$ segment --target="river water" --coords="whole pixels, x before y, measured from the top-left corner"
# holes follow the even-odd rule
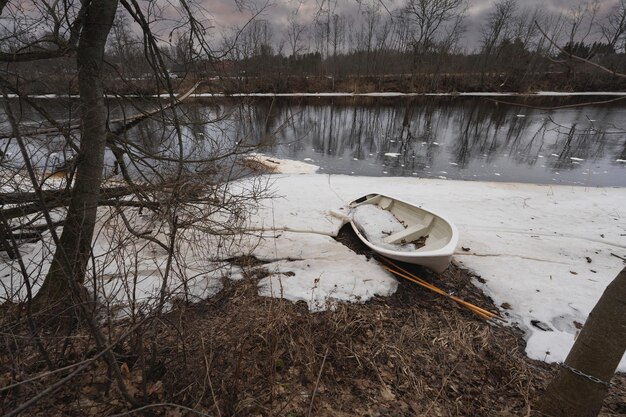
[[[196,160],[234,143],[259,147],[255,150],[276,157],[309,162],[319,166],[322,173],[372,176],[394,176],[595,186],[626,186],[626,100],[603,104],[590,104],[607,98],[595,97],[525,98],[522,105],[502,102],[521,98],[495,97],[331,98],[307,98],[202,99],[183,105],[176,111],[182,122],[183,148],[175,145],[175,129],[170,125],[147,119],[130,130],[127,137],[146,149],[176,158],[181,149],[185,159]],[[45,146],[30,141],[29,146],[40,155],[39,160],[49,163],[51,153],[59,160],[71,154],[60,137],[38,138]],[[75,101],[70,107],[60,101],[48,100],[45,105],[55,117],[67,117],[78,112]],[[23,118],[36,125],[38,116],[21,108]],[[3,152],[16,153],[12,143],[4,139],[0,141]],[[119,117],[122,107],[111,103],[111,118]],[[108,166],[113,166],[114,156],[107,155]],[[130,114],[134,105],[125,104],[125,112]],[[2,129],[9,130],[5,119]]]
[[[345,100],[291,101],[272,100],[258,101],[241,109],[240,136],[247,136],[263,146],[262,151],[278,157],[310,162],[319,166],[322,173],[375,176],[408,176],[488,181],[504,181],[546,184],[570,184],[596,186],[626,186],[626,106],[608,105],[594,105],[546,110],[533,107],[572,105],[571,100],[533,100],[525,102],[532,107],[504,104],[480,98],[428,98],[408,100],[374,100],[366,104],[355,104]]]

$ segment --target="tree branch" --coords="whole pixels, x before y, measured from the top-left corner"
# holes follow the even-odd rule
[[[0,213],[8,219],[22,217],[42,211],[44,208],[49,210],[66,206],[70,203],[72,193],[68,190],[42,190],[41,195],[42,201],[40,202],[38,193],[16,193],[0,194],[0,204],[22,204],[22,205],[1,210]],[[162,185],[159,187],[153,186],[115,187],[102,189],[100,195],[100,200],[99,205],[122,205],[151,207],[151,202],[121,202],[114,199],[140,192],[144,192],[157,189],[162,189]]]
[[[540,32],[549,42],[561,52],[568,55],[570,58],[587,64],[618,77],[622,78],[626,78],[626,74],[620,73],[616,71],[610,69],[602,65],[589,60],[567,52],[545,33],[536,20],[535,22],[536,26]]]

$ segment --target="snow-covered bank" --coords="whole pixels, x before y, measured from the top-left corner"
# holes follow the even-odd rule
[[[626,257],[626,188],[592,188],[501,183],[488,183],[406,178],[367,178],[313,174],[309,175],[284,175],[276,177],[274,187],[283,198],[272,202],[258,217],[259,226],[285,230],[315,231],[324,234],[336,233],[341,222],[328,213],[328,209],[336,208],[366,193],[379,192],[394,196],[444,214],[458,225],[461,239],[455,258],[457,263],[476,272],[482,279],[477,283],[507,314],[512,324],[517,325],[527,333],[527,352],[530,357],[551,362],[564,360],[580,327],[607,285],[624,266],[623,261],[611,254]],[[299,279],[297,270],[294,276],[275,276],[275,286],[282,285],[283,296],[294,299],[290,286]],[[328,264],[319,264],[319,274],[322,278]],[[626,370],[626,361],[621,361],[620,370]]]
[[[454,261],[460,266],[474,271],[481,277],[475,284],[489,294],[513,324],[526,331],[528,356],[539,360],[563,361],[579,329],[605,288],[625,265],[619,257],[626,258],[626,189],[473,182],[411,178],[361,177],[307,173],[270,175],[275,198],[263,201],[261,208],[249,219],[253,233],[227,245],[211,242],[210,236],[197,232],[175,248],[179,261],[166,290],[173,296],[205,298],[219,291],[224,278],[241,279],[242,271],[222,262],[235,256],[250,254],[269,263],[256,267],[267,269],[270,274],[259,282],[259,294],[307,302],[311,310],[323,309],[338,300],[363,302],[375,295],[387,296],[395,291],[398,283],[374,261],[368,261],[332,239],[343,223],[342,218],[331,213],[358,197],[376,192],[394,196],[444,215],[457,225],[461,240]],[[108,232],[122,227],[106,229],[96,237],[94,253],[96,261],[94,269],[102,279],[97,291],[108,303],[158,299],[167,253],[155,245]],[[25,291],[17,263],[5,257],[0,265],[0,300],[22,298]],[[44,276],[52,247],[48,241],[22,246],[29,277]],[[294,169],[298,172],[311,172],[316,168],[275,160],[276,171]],[[142,217],[137,215],[137,228],[144,227]],[[624,359],[618,369],[626,371]],[[237,187],[246,188],[246,181]]]
[[[192,96],[199,98],[214,97],[421,97],[426,97],[430,96],[437,97],[453,97],[457,96],[468,97],[532,97],[536,96],[547,97],[578,97],[576,96],[619,97],[626,96],[626,92],[612,91],[582,92],[570,92],[542,91],[527,93],[505,92],[449,92],[445,93],[397,92],[381,92],[356,93],[352,92],[329,92],[307,93],[233,93],[229,94],[219,93],[197,93]],[[168,98],[167,94],[158,97]]]

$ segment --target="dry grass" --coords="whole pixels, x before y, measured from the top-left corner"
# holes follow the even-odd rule
[[[401,282],[396,294],[361,304],[340,304],[332,311],[311,314],[305,304],[257,296],[257,283],[263,274],[258,268],[241,281],[229,281],[218,295],[201,303],[176,305],[173,311],[160,318],[149,321],[115,350],[130,391],[141,401],[156,406],[133,415],[195,415],[160,403],[179,404],[212,416],[449,416],[517,416],[526,414],[552,374],[554,367],[529,360],[524,354],[521,333],[515,329],[491,325],[446,299],[440,298],[408,282]],[[57,393],[43,400],[31,411],[30,415],[108,415],[127,411],[102,363],[98,362]],[[13,326],[11,338],[5,333],[2,349],[12,348],[1,355],[3,384],[14,382],[17,374],[9,370],[18,367],[22,379],[43,369],[31,341],[18,337],[18,328]],[[420,275],[483,307],[489,307],[489,300],[473,287],[466,271],[452,268],[437,277],[418,270]],[[66,351],[54,357],[69,363],[93,354],[93,344],[78,328],[65,348],[59,335],[42,335],[47,348]],[[62,373],[0,393],[4,410],[9,410],[61,377]],[[621,374],[605,403],[603,415],[618,415],[626,412],[624,389],[626,378]],[[132,323],[118,323],[107,329],[113,339],[127,330]],[[243,267],[259,265],[252,257],[235,260]]]
[[[410,285],[402,285],[399,293],[389,299],[382,299],[363,305],[342,305],[332,312],[310,314],[305,307],[278,300],[258,299],[255,286],[250,282],[234,285],[222,295],[222,301],[209,304],[205,315],[184,331],[187,361],[177,361],[178,368],[171,368],[171,376],[176,376],[176,388],[190,387],[186,395],[196,398],[206,395],[206,372],[192,372],[188,365],[202,362],[205,355],[209,356],[207,368],[218,400],[210,411],[217,412],[218,406],[224,415],[303,415],[308,408],[323,360],[325,364],[316,393],[313,415],[491,415],[509,412],[516,415],[525,408],[542,382],[545,370],[532,370],[519,347],[519,338],[508,329],[495,328],[456,308],[453,304],[437,300]]]

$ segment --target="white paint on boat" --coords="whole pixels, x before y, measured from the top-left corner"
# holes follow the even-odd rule
[[[394,230],[380,242],[376,239],[371,238],[373,231],[365,230],[368,225],[354,216],[350,223],[358,237],[369,247],[381,255],[399,261],[425,266],[437,272],[441,272],[447,268],[458,243],[458,231],[452,222],[437,214],[398,199],[380,194],[369,194],[350,203],[350,207],[354,209],[366,205],[373,205],[392,214],[403,226],[402,230]],[[407,244],[415,241],[423,237],[427,237],[423,246],[413,250],[407,250]],[[392,245],[399,245],[402,247],[396,247]]]

